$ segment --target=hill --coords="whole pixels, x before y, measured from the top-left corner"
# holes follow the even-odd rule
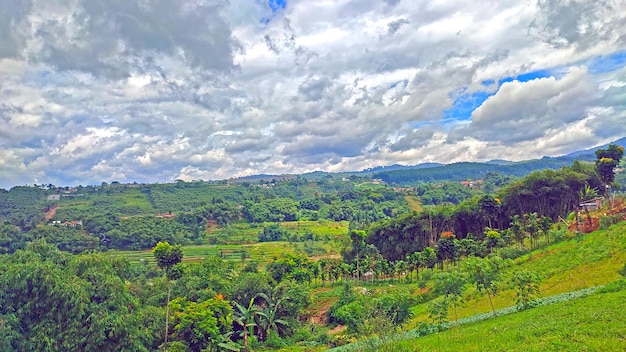
[[[387,170],[380,172],[373,173],[371,177],[381,179],[387,183],[406,184],[410,184],[418,182],[427,182],[448,180],[455,181],[483,179],[489,172],[497,172],[507,176],[522,177],[534,171],[548,169],[558,169],[564,166],[570,166],[575,160],[582,161],[593,162],[595,159],[595,151],[602,148],[606,148],[609,144],[575,152],[566,155],[555,157],[545,157],[538,159],[515,162],[503,160],[493,160],[485,163],[469,162],[462,162],[443,165],[433,167],[421,168],[416,167],[396,170]],[[610,143],[626,147],[626,137]]]

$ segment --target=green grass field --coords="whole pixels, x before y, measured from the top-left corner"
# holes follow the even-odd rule
[[[122,193],[100,194],[96,196],[89,196],[73,198],[62,198],[58,211],[63,212],[72,213],[73,210],[79,212],[95,212],[101,209],[111,209],[117,213],[131,215],[144,215],[148,214],[152,215],[156,212],[149,200],[147,195],[136,189],[131,189]]]
[[[293,253],[294,249],[293,245],[287,242],[266,242],[262,243],[235,245],[237,244],[215,245],[197,245],[183,246],[183,261],[199,261],[210,255],[216,255],[228,260],[242,260],[242,250],[247,253],[247,260],[254,260],[261,264],[268,262],[275,256],[279,256],[283,253]],[[155,262],[151,250],[146,250],[142,251],[112,251],[106,252],[110,255],[120,255],[126,257],[132,264],[136,264],[143,260],[153,263]]]
[[[388,345],[378,349],[382,351],[550,351],[626,351],[626,289],[617,292],[597,293],[590,296],[569,301],[535,308],[473,324],[464,325],[439,333]]]

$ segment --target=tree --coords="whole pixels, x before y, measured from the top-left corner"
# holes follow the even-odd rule
[[[430,247],[426,247],[422,252],[422,256],[425,267],[430,269],[434,268],[437,262],[437,255],[434,249]]]
[[[344,259],[349,263],[354,261],[356,264],[356,271],[357,281],[361,280],[360,279],[360,263],[361,257],[366,249],[367,245],[365,241],[366,236],[366,232],[361,230],[351,230],[350,233],[351,246],[349,250],[344,251],[343,255]]]
[[[433,288],[434,291],[444,296],[444,298],[448,303],[452,305],[454,310],[455,324],[458,325],[457,307],[463,303],[463,295],[466,289],[467,277],[465,273],[454,271],[449,272],[441,272],[436,275]]]
[[[167,350],[168,337],[169,329],[169,305],[171,294],[171,280],[175,280],[181,276],[182,272],[178,264],[182,261],[183,255],[182,249],[180,245],[173,246],[166,242],[159,242],[153,249],[152,251],[159,267],[160,268],[165,271],[167,280],[167,291],[166,311],[165,332],[164,343],[166,352]]]
[[[543,279],[542,275],[531,271],[519,271],[514,273],[511,279],[511,284],[516,291],[515,300],[517,306],[519,310],[530,308],[534,305],[533,303],[540,292],[539,284]]]
[[[624,148],[613,144],[609,144],[607,149],[599,149],[595,151],[596,159],[596,170],[602,181],[605,185],[610,185],[614,180],[615,174],[615,170],[624,154]]]
[[[273,331],[278,332],[278,324],[284,327],[288,326],[288,322],[280,318],[279,311],[281,305],[284,299],[285,301],[289,297],[277,297],[276,292],[272,292],[275,293],[271,296],[261,292],[258,296],[262,298],[266,302],[262,309],[257,314],[262,317],[262,326],[264,331],[264,335],[267,337],[273,329]]]
[[[182,339],[193,352],[198,352],[210,349],[211,350],[218,348],[222,350],[231,350],[238,351],[239,349],[235,347],[228,337],[232,328],[232,309],[229,303],[220,295],[216,295],[216,297],[199,303],[187,301],[185,298],[177,298],[171,302],[172,309],[175,313],[175,320],[176,324],[174,328],[177,334],[177,338]]]
[[[506,266],[507,262],[496,256],[495,256],[482,259],[474,257],[467,258],[464,262],[464,270],[468,273],[470,282],[475,285],[476,289],[481,293],[486,293],[488,297],[494,316],[496,316],[495,308],[493,304],[492,297],[497,295],[501,284],[503,282],[502,269]]]
[[[479,199],[479,203],[480,209],[483,214],[483,216],[487,219],[489,228],[493,228],[492,223],[492,219],[495,218],[497,219],[500,208],[500,200],[489,195],[484,195]]]
[[[550,217],[544,216],[539,220],[539,227],[544,235],[547,244],[549,245],[550,243],[550,239],[549,232],[552,224],[552,220]]]
[[[454,234],[450,232],[443,232],[441,236],[437,243],[436,248],[437,259],[441,264],[442,268],[444,263],[447,260],[453,263],[456,259],[458,254],[458,247],[455,238]]]
[[[64,253],[42,241],[32,242],[23,250],[0,256],[0,351],[147,351],[146,346],[151,344],[150,329],[142,329],[141,312],[138,301],[131,294],[122,277],[122,273],[130,268],[122,260],[114,264],[112,259],[101,254],[71,255]]]
[[[501,246],[503,242],[502,237],[502,235],[498,231],[488,228],[487,228],[485,232],[485,245],[491,254],[492,252],[493,254],[493,249]]]
[[[522,249],[524,246],[524,240],[526,236],[526,234],[522,220],[519,215],[514,215],[511,221],[510,228],[510,230],[513,235],[515,241]]]
[[[531,248],[533,249],[537,248],[538,244],[539,228],[539,221],[537,213],[533,212],[534,213],[524,214],[523,218],[524,222],[524,229],[529,235],[531,242]]]

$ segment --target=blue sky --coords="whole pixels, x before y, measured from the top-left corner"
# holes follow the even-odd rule
[[[520,160],[565,154],[610,142],[626,135],[626,67],[626,32],[622,14],[601,2],[574,1],[562,2],[491,0],[481,2],[341,1],[232,0],[227,2],[167,1],[142,3],[87,0],[60,2],[53,8],[8,0],[1,0],[0,47],[0,188],[37,183],[69,185],[109,182],[170,182],[176,180],[215,180],[248,175],[357,170],[393,164],[444,163],[498,159]]]
[[[444,111],[444,118],[463,121],[470,119],[473,111],[481,105],[487,99],[497,93],[497,89],[490,92],[486,91],[480,91],[469,94],[465,94],[460,96],[455,99],[452,107]],[[620,51],[602,56],[597,56],[583,62],[578,62],[574,65],[580,65],[585,64],[588,68],[590,74],[597,75],[613,72],[624,68],[626,64],[626,51]],[[514,76],[510,76],[498,79],[498,89],[503,83],[515,81],[526,82],[537,79],[552,77],[560,79],[567,70],[567,66],[557,68],[536,70],[524,73]],[[490,86],[495,84],[495,79],[482,80],[481,84],[485,86]]]

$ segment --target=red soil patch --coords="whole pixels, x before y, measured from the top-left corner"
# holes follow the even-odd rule
[[[54,217],[55,213],[56,213],[57,207],[51,207],[45,214],[45,218],[46,222],[50,220]]]
[[[331,335],[335,335],[345,331],[347,328],[347,327],[343,325],[339,325],[329,331],[330,336]]]
[[[330,307],[338,298],[335,297],[327,297],[329,298],[320,299],[315,302],[315,307],[310,308],[308,320],[312,323],[315,324],[324,324],[327,320],[328,311]],[[321,287],[313,290],[312,295],[315,296],[321,293],[332,290],[332,287]]]

